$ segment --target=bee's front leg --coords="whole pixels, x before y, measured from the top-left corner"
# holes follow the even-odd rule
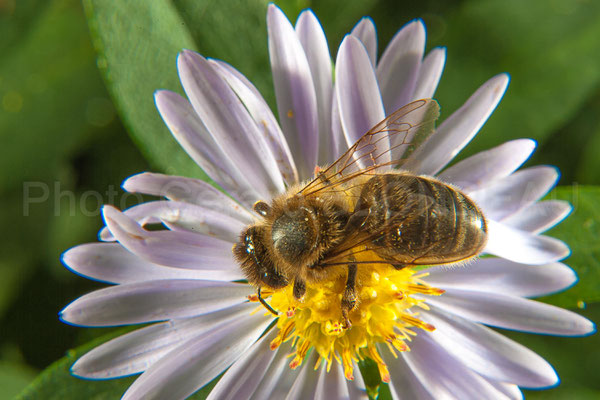
[[[348,275],[346,285],[341,301],[341,309],[342,313],[343,323],[342,327],[345,329],[349,329],[352,325],[350,320],[348,314],[356,305],[357,297],[356,286],[355,288],[356,281],[357,265],[354,263],[350,263],[348,266]]]
[[[294,281],[293,292],[294,298],[299,301],[301,301],[305,294],[306,290],[306,286],[305,281],[298,277],[296,277]]]

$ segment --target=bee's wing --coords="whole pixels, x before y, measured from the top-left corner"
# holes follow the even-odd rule
[[[317,176],[301,190],[300,194],[308,195],[324,189],[333,187],[363,174],[379,172],[384,167],[399,167],[412,154],[417,147],[425,141],[434,130],[435,122],[439,115],[439,105],[434,99],[422,99],[411,103],[399,109],[387,117],[366,133],[336,161],[325,169],[319,171]]]

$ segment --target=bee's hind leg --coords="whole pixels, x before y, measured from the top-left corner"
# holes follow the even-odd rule
[[[352,325],[350,320],[348,314],[356,305],[357,297],[356,286],[355,288],[356,281],[357,265],[354,263],[350,263],[348,266],[348,275],[345,289],[342,296],[341,303],[341,309],[343,321],[342,327],[345,329],[349,329]]]

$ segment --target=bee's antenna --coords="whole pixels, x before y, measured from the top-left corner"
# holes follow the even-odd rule
[[[262,298],[261,293],[261,287],[258,287],[257,292],[257,296],[261,304],[274,315],[277,316],[280,314],[276,311]]]

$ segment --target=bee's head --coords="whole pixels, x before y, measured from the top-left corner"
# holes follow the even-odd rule
[[[273,256],[269,253],[265,243],[265,228],[260,226],[252,226],[243,232],[238,243],[234,246],[233,251],[235,257],[240,264],[243,272],[250,283],[260,287],[265,286],[274,289],[278,289],[288,285],[288,279],[278,271],[273,260]]]

